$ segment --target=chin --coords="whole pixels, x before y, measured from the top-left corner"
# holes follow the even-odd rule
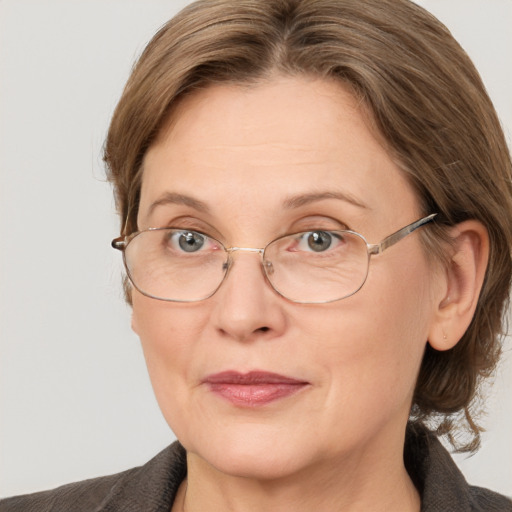
[[[226,453],[225,451],[208,453],[208,459],[204,459],[207,463],[221,473],[235,477],[243,478],[261,481],[279,480],[290,476],[298,472],[303,468],[297,459],[297,454],[288,454],[274,451],[260,451],[256,453],[249,451],[242,453],[238,452],[234,453],[232,452]]]
[[[308,457],[303,444],[286,429],[263,428],[259,425],[249,425],[239,429],[229,428],[228,431],[217,430],[215,435],[211,432],[203,442],[187,443],[187,439],[183,440],[178,436],[190,457],[198,457],[221,473],[237,477],[261,480],[273,480],[283,478],[299,471],[308,464]]]

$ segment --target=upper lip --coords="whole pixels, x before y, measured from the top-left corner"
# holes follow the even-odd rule
[[[269,384],[307,384],[306,381],[285,376],[276,373],[264,371],[252,371],[244,373],[236,371],[231,370],[209,375],[202,381],[211,384],[229,384],[246,385]]]

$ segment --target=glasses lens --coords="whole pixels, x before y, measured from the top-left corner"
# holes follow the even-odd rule
[[[125,250],[125,263],[129,277],[135,287],[142,293],[154,298],[173,301],[196,301],[204,299],[213,294],[221,283],[225,275],[227,257],[223,246],[217,241],[198,232],[165,228],[144,231],[136,235],[128,244]]]
[[[278,292],[292,301],[306,303],[319,303],[335,301],[353,294],[364,284],[368,270],[368,253],[365,240],[358,234],[347,231],[311,231],[288,236],[278,239],[267,246],[264,256],[265,262],[264,266],[269,280]]]

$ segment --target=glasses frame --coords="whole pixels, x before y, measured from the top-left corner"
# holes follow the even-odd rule
[[[335,302],[350,297],[359,291],[364,285],[367,279],[371,260],[371,256],[378,255],[397,243],[419,228],[433,221],[438,214],[433,213],[401,228],[386,237],[378,243],[374,244],[368,243],[365,237],[359,233],[351,230],[335,230],[341,233],[349,233],[362,239],[366,245],[367,253],[367,262],[366,273],[362,282],[358,288],[351,293],[339,298],[322,301],[297,301],[286,296],[273,284],[269,275],[272,271],[272,263],[265,260],[265,251],[272,244],[282,239],[298,233],[290,233],[277,238],[269,242],[262,248],[240,247],[226,247],[219,241],[210,237],[222,247],[227,255],[226,268],[224,276],[217,287],[208,295],[202,298],[191,300],[169,299],[154,296],[142,290],[137,286],[132,277],[126,261],[125,251],[129,244],[134,238],[142,233],[150,231],[159,231],[171,229],[183,229],[170,227],[149,228],[144,230],[134,232],[128,235],[117,237],[111,241],[111,246],[123,253],[123,262],[128,277],[132,285],[142,294],[150,298],[167,302],[192,303],[208,299],[215,294],[225,281],[232,265],[232,253],[239,251],[251,252],[260,254],[262,267],[265,278],[274,291],[284,298],[294,303],[303,304],[323,304]]]

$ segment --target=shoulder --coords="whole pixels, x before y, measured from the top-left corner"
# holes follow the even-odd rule
[[[473,508],[471,510],[478,512],[488,512],[492,511],[501,512],[512,512],[512,499],[484,488],[472,486],[470,486],[469,491]]]
[[[64,512],[68,511],[79,512],[138,512],[142,510],[152,511],[169,510],[177,490],[186,473],[186,458],[185,451],[179,443],[174,443],[144,465],[116,474],[92,479],[66,485],[53,490],[8,498],[0,501],[0,512]]]
[[[121,481],[134,470],[130,470],[118,474],[96,478],[75,483],[68,484],[51,490],[7,498],[0,501],[0,512],[42,512],[64,510],[74,510],[78,512],[95,510],[106,498],[117,483]]]
[[[512,500],[493,491],[469,485],[448,452],[435,435],[419,425],[409,425],[407,432],[404,456],[406,466],[410,475],[422,496],[422,512],[444,512],[448,510],[452,512],[512,512]]]

